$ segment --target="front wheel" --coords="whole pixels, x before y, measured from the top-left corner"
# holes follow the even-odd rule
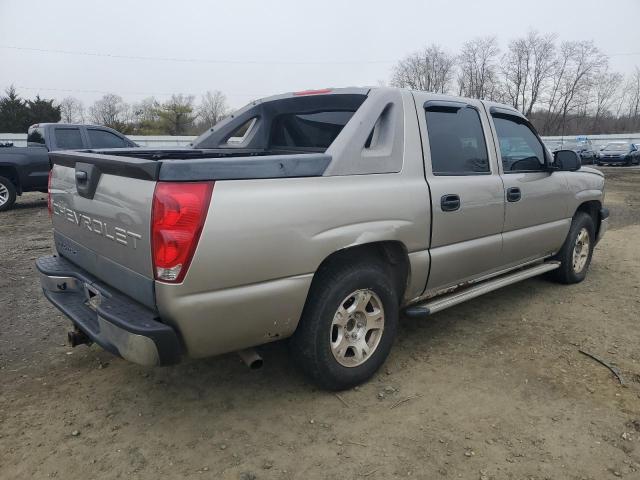
[[[11,209],[15,202],[16,198],[16,191],[15,187],[11,181],[5,177],[0,176],[0,211],[3,211]]]
[[[590,264],[595,243],[595,225],[592,217],[584,212],[577,212],[573,219],[571,227],[561,251],[556,255],[555,259],[560,261],[560,267],[551,273],[554,279],[562,283],[568,284],[579,283],[585,279]]]
[[[399,312],[398,296],[391,280],[391,276],[384,265],[358,263],[353,265],[335,265],[319,272],[314,279],[299,325],[290,343],[292,354],[296,362],[309,377],[321,387],[330,390],[341,390],[355,386],[369,379],[386,360],[397,332]]]

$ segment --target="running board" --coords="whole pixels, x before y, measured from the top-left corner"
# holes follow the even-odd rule
[[[447,295],[407,307],[404,311],[405,316],[411,318],[423,318],[429,315],[503,287],[559,268],[560,263],[556,261],[541,264],[495,278]]]

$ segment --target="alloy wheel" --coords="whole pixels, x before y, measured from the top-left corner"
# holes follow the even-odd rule
[[[380,343],[384,328],[384,311],[382,302],[376,293],[368,289],[362,289],[353,292],[343,299],[333,317],[330,332],[330,344],[332,353],[337,362],[346,367],[356,367],[366,362],[373,354]]]

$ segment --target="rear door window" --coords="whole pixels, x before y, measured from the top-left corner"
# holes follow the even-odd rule
[[[329,147],[353,115],[354,111],[320,111],[312,113],[293,113],[280,115],[275,118],[271,129],[270,144],[277,147],[312,148],[325,149]]]
[[[128,146],[124,139],[110,132],[96,129],[89,129],[87,130],[91,147],[92,148],[122,148]]]
[[[432,170],[435,175],[463,175],[486,174],[490,173],[488,154],[481,122],[478,111],[474,108],[467,106],[459,108],[451,107],[435,106],[426,108],[426,120],[431,156]]]
[[[59,149],[80,149],[84,147],[81,133],[79,128],[56,128],[54,132],[55,137],[56,141],[56,147]]]

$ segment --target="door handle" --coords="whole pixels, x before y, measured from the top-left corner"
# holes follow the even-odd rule
[[[461,202],[460,201],[460,197],[456,194],[446,194],[441,197],[441,207],[442,211],[447,212],[459,210]]]
[[[516,202],[520,200],[521,198],[521,192],[520,188],[516,187],[511,187],[507,189],[507,201],[510,202]]]

